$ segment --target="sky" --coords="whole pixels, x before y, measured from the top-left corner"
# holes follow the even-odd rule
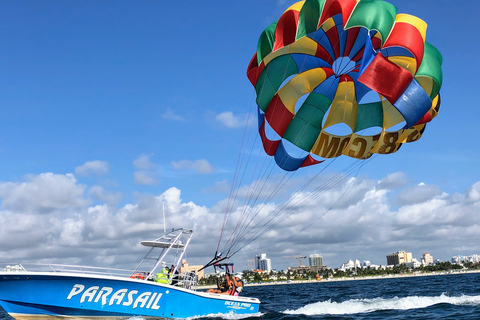
[[[150,0],[124,1],[5,0],[0,2],[0,210],[0,262],[45,262],[133,268],[145,253],[138,242],[163,235],[163,206],[166,214],[166,228],[191,228],[196,231],[187,255],[190,264],[204,264],[212,258],[217,246],[249,112],[254,106],[255,93],[246,76],[246,70],[262,31],[295,1],[158,1]],[[477,0],[390,0],[401,12],[418,16],[428,23],[427,38],[443,55],[443,78],[441,110],[419,141],[405,146],[396,154],[374,157],[360,171],[325,191],[300,210],[283,209],[283,218],[273,228],[232,258],[237,269],[246,269],[247,260],[265,252],[277,271],[298,264],[284,257],[321,253],[327,267],[337,267],[351,259],[368,260],[376,264],[386,264],[386,254],[402,250],[410,252],[419,260],[424,251],[445,262],[453,256],[480,254],[480,149],[477,142],[476,123],[480,116],[477,99],[479,82],[474,73],[479,51],[477,15],[480,5]],[[261,214],[275,211],[286,198],[307,196],[293,190],[322,168],[315,166],[298,172],[282,194],[266,204]],[[242,204],[236,202],[230,222],[238,218]],[[227,224],[225,234],[232,233],[232,224]],[[328,175],[342,170],[332,166]]]

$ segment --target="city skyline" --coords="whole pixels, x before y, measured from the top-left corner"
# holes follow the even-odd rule
[[[427,252],[422,252],[420,259],[418,259],[410,252],[401,250],[393,253],[393,255],[400,253],[404,253],[410,258],[400,263],[416,261],[420,264],[426,265],[431,264],[437,261],[444,262],[460,263],[466,260],[477,263],[480,262],[480,254],[460,255],[453,256],[447,260],[443,260],[437,259],[431,255]],[[355,262],[356,260],[363,267],[367,266],[366,264],[374,266],[386,266],[390,264],[386,263],[372,263],[370,259],[364,259],[350,258],[346,260],[341,264],[337,266],[329,265],[324,263],[322,254],[315,253],[313,254],[306,254],[307,258],[308,257],[315,255],[322,257],[322,264],[328,268],[335,269],[341,269],[343,265],[347,264],[351,261]],[[299,266],[297,264],[293,265],[289,265],[283,268],[276,268],[276,265],[281,265],[276,263],[276,261],[269,258],[270,262],[271,269],[277,271],[284,270],[285,272],[289,268],[296,268]],[[266,260],[269,254],[263,253],[255,256],[257,257],[261,257]],[[247,262],[247,270],[251,270]],[[392,254],[387,254],[384,256],[387,257]],[[256,260],[255,259],[251,260],[247,260],[246,262]],[[388,257],[383,260],[388,261]],[[308,266],[312,266],[309,262]],[[306,266],[302,264],[302,266]]]

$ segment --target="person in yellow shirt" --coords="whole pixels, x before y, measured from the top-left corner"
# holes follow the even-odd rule
[[[158,273],[156,274],[155,278],[155,282],[166,284],[169,284],[170,282],[169,270],[167,266],[166,268],[166,263],[164,262],[162,262],[162,266],[163,266],[162,270]]]

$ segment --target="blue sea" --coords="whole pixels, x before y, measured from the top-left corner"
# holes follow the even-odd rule
[[[312,283],[254,286],[245,286],[244,295],[259,298],[262,302],[259,314],[247,317],[231,316],[205,317],[200,319],[252,319],[259,320],[263,319],[302,320],[326,319],[331,320],[342,319],[412,319],[480,319],[480,273],[469,274],[455,274],[428,276],[402,277],[349,281],[324,281]],[[0,310],[0,320],[13,319]]]

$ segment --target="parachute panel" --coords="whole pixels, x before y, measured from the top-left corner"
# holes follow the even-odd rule
[[[440,100],[439,93],[442,84],[441,55],[437,49],[425,41],[427,24],[419,18],[408,14],[398,14],[395,6],[383,0],[309,0],[298,2],[290,7],[260,35],[256,52],[249,64],[247,75],[255,88],[257,96],[256,100],[262,119],[259,123],[259,130],[266,153],[273,156],[279,166],[287,171],[321,162],[311,155],[327,159],[343,155],[358,159],[368,159],[373,153],[388,154],[398,151],[403,144],[417,141],[424,133],[426,126],[439,112]],[[285,147],[289,143],[310,155],[299,157],[290,155]],[[278,138],[270,139],[266,137],[265,122],[278,134]],[[349,128],[350,132],[338,134],[333,130],[339,126]],[[370,97],[364,102],[359,102],[365,97]]]

